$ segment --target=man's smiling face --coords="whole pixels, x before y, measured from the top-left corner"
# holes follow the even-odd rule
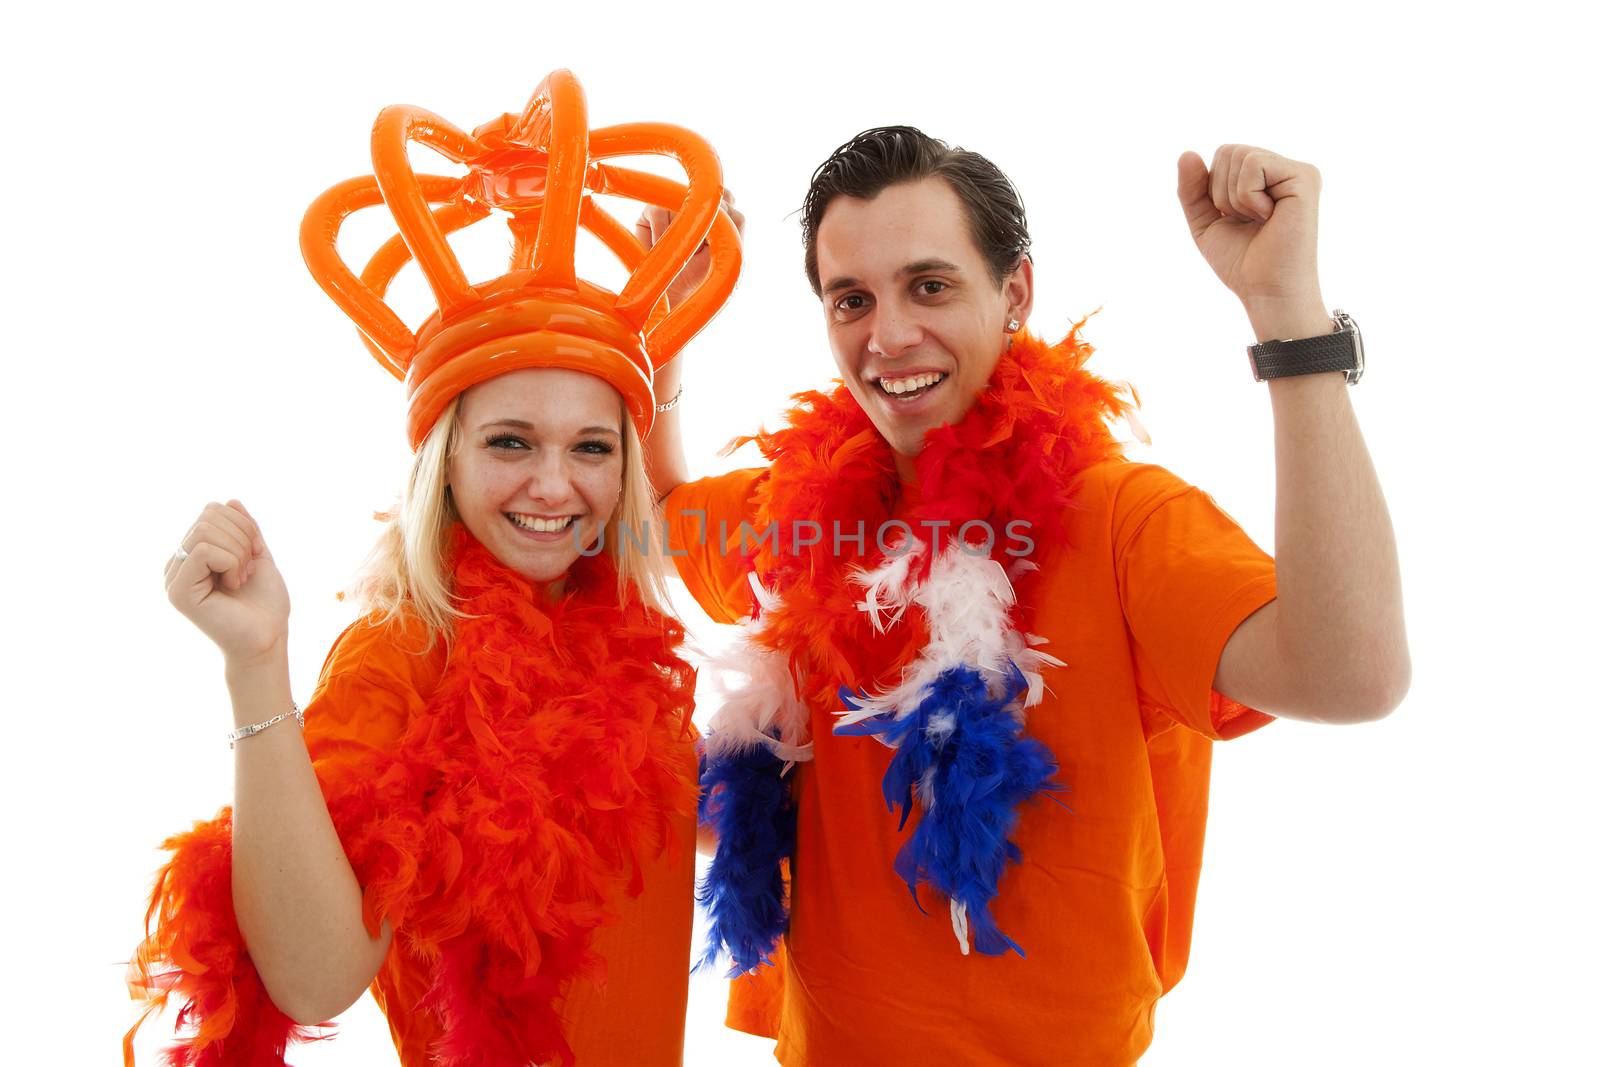
[[[1017,270],[997,285],[972,237],[961,200],[944,178],[933,177],[888,186],[871,200],[841,195],[829,203],[817,231],[816,252],[823,307],[834,357],[844,382],[896,453],[902,475],[907,475],[929,429],[961,420],[984,388],[1008,342],[1008,319],[1024,320],[1031,305],[1032,266],[1025,256]]]

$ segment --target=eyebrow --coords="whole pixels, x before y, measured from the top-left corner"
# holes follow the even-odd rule
[[[483,423],[479,427],[479,432],[494,427],[505,427],[518,429],[530,432],[534,431],[538,428],[532,423],[525,420],[506,418],[502,418]],[[583,428],[577,431],[579,435],[602,434],[621,437],[617,428],[597,425]]]
[[[896,278],[931,272],[961,274],[961,269],[956,265],[948,261],[931,257],[918,260],[904,266],[896,272]],[[858,287],[861,283],[857,278],[847,276],[831,280],[823,289],[824,293],[830,294],[838,291]]]

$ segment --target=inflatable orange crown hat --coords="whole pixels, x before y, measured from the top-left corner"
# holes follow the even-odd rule
[[[361,330],[363,342],[384,367],[407,384],[409,444],[417,450],[452,399],[474,384],[508,371],[531,367],[562,367],[594,374],[619,390],[642,436],[655,417],[654,374],[719,311],[732,289],[740,266],[739,236],[721,205],[721,165],[708,143],[687,129],[659,123],[623,124],[590,131],[582,87],[569,71],[557,70],[539,85],[521,116],[503,115],[468,134],[421,108],[394,105],[381,111],[372,130],[373,175],[343,181],[318,197],[305,214],[300,237],[303,256],[317,282]],[[510,272],[485,284],[470,285],[445,236],[488,217],[497,208],[507,213],[514,241]],[[337,235],[349,214],[381,203],[392,212],[400,233],[380,247],[358,279],[337,253]],[[383,299],[391,280],[413,257],[431,288],[439,309],[413,335]],[[586,194],[618,195],[673,210],[673,221],[651,250]],[[631,273],[619,294],[576,277],[574,246],[580,224],[611,250]],[[693,294],[668,311],[663,294],[704,241],[709,247],[709,275]],[[598,162],[611,156],[670,155],[683,166],[688,186],[663,177]],[[413,140],[470,169],[463,178],[414,173],[406,154]]]

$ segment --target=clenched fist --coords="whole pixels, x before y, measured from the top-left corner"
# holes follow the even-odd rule
[[[710,268],[710,254],[708,242],[703,243],[667,289],[668,307],[677,307],[705,280]],[[653,247],[673,220],[674,213],[664,208],[652,205],[645,209],[635,224],[635,234],[647,250]],[[721,209],[734,224],[742,241],[746,217],[735,208],[733,194],[724,188]]]
[[[165,563],[164,578],[169,601],[217,644],[231,667],[254,665],[285,649],[290,603],[287,589],[256,523],[237,499],[224,504],[208,503],[180,542],[180,549]]]
[[[1317,226],[1321,176],[1316,167],[1248,145],[1228,144],[1218,149],[1209,168],[1197,153],[1185,152],[1178,161],[1178,195],[1196,246],[1222,282],[1246,305],[1315,306],[1321,302],[1317,265]]]

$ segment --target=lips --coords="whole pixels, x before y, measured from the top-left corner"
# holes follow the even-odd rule
[[[877,378],[871,384],[892,404],[905,404],[919,399],[937,388],[948,376],[945,372],[928,370]]]
[[[534,533],[549,534],[560,533],[569,529],[576,517],[571,515],[554,517],[537,516],[518,513],[505,513],[508,520],[520,529]]]
[[[918,393],[939,384],[946,376],[938,371],[907,376],[890,378],[881,378],[875,383],[881,391],[892,396],[899,396]]]

